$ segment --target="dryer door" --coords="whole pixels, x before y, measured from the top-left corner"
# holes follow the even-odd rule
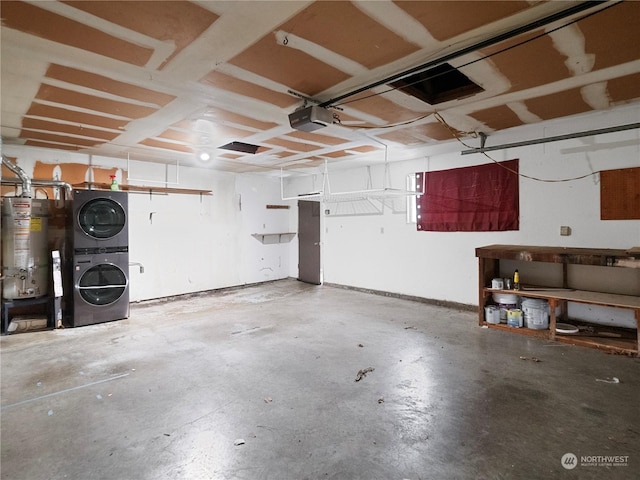
[[[81,297],[88,303],[92,305],[101,306],[109,305],[115,302],[122,297],[126,290],[127,284],[127,278],[123,270],[112,264],[107,263],[96,265],[84,272],[78,281],[77,288]]]
[[[101,240],[112,238],[121,232],[124,228],[126,224],[126,213],[122,206],[114,200],[107,198],[96,198],[85,203],[80,209],[78,213],[78,224],[84,233],[93,238]]]

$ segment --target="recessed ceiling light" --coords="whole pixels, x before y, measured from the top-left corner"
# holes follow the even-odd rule
[[[204,161],[208,161],[210,159],[210,155],[206,152],[201,152],[199,156],[200,160]]]

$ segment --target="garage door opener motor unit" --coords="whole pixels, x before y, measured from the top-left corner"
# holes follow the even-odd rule
[[[331,125],[333,122],[333,114],[327,109],[317,106],[309,106],[297,110],[289,115],[290,126],[295,129],[303,131],[310,132]]]

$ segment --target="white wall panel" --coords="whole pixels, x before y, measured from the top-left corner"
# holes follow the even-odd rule
[[[503,232],[417,232],[415,225],[406,225],[404,215],[395,213],[386,207],[382,216],[339,216],[325,215],[323,234],[324,282],[339,284],[467,304],[477,304],[477,270],[476,247],[492,244],[511,244],[610,248],[627,248],[640,245],[640,221],[600,221],[600,176],[594,175],[583,179],[567,182],[545,182],[520,177],[520,230]],[[520,158],[520,174],[551,180],[577,177],[596,171],[640,166],[640,142],[638,129],[621,132],[491,152],[490,156],[497,161]],[[627,109],[616,113],[606,112],[562,122],[551,122],[489,137],[488,146],[638,122],[638,110]],[[453,152],[421,157],[414,160],[389,164],[393,188],[402,188],[405,176],[420,171],[432,171],[486,163],[492,161],[480,154],[460,156],[460,151],[468,149],[460,145]],[[340,170],[329,168],[329,175],[332,191],[345,191],[362,189],[369,175],[366,169]],[[384,167],[378,166],[372,168],[373,187],[377,188],[383,177]],[[561,225],[571,226],[572,236],[560,236]],[[479,147],[479,140],[470,139],[470,143]],[[295,179],[288,187],[295,191]],[[390,148],[389,159],[395,156]]]
[[[48,163],[76,163],[107,168],[131,168],[134,178],[155,182],[135,181],[129,183],[162,186],[158,181],[166,180],[173,188],[212,190],[213,195],[129,193],[129,254],[131,262],[139,262],[145,267],[142,274],[138,266],[130,267],[130,294],[131,302],[285,278],[290,275],[290,243],[264,244],[250,234],[257,233],[296,231],[290,223],[291,209],[268,210],[265,205],[292,203],[280,201],[280,184],[277,178],[246,174],[239,175],[200,168],[168,166],[144,162],[131,162],[128,166],[126,160],[55,151],[46,149],[3,145],[3,153],[16,158],[19,165],[31,176],[36,161]]]
[[[386,205],[381,215],[322,216],[322,265],[324,282],[340,284],[468,304],[477,304],[477,270],[476,247],[491,244],[525,244],[559,246],[617,248],[640,246],[640,221],[600,221],[600,180],[597,175],[570,182],[543,182],[520,178],[520,230],[507,232],[418,232],[414,224],[407,224],[401,201]],[[201,168],[181,167],[175,173],[170,167],[165,178],[172,182],[178,172],[179,187],[212,190],[214,196],[130,194],[130,259],[145,266],[142,275],[135,266],[131,268],[131,297],[134,301],[297,276],[297,236],[289,243],[263,244],[251,234],[297,232],[297,201],[281,201],[280,180],[260,175],[224,173]],[[491,152],[491,157],[498,161],[519,158],[521,174],[548,179],[577,177],[594,171],[640,166],[640,134],[637,129],[622,132]],[[425,150],[408,160],[393,162],[395,154],[390,147],[388,171],[382,165],[346,170],[332,163],[328,169],[332,193],[384,187],[404,188],[406,175],[421,171],[431,171],[475,165],[491,161],[482,155],[459,155],[466,147],[454,143]],[[628,108],[505,131],[488,137],[487,146],[637,122],[640,118],[637,109]],[[18,162],[29,174],[37,160],[52,163],[74,162],[127,169],[127,161],[4,144],[3,153],[18,158]],[[284,183],[285,197],[322,189],[322,174],[307,177],[289,178]],[[131,168],[137,178],[156,178],[165,167],[138,161]],[[572,236],[560,237],[560,225],[571,226]],[[289,204],[289,209],[267,210],[266,204]],[[472,139],[467,142],[477,146],[480,140]]]

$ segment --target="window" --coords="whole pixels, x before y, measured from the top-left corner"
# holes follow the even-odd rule
[[[417,214],[416,195],[411,195],[409,193],[406,197],[406,224],[415,224],[417,221]],[[416,174],[411,174],[407,175],[406,182],[406,192],[416,192]]]

